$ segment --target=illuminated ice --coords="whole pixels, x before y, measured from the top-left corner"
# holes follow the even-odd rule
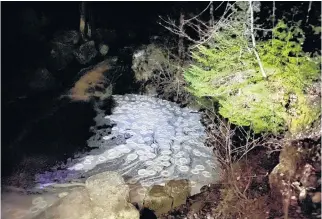
[[[113,95],[116,105],[111,115],[105,115],[103,111],[97,110],[98,115],[95,119],[97,125],[94,129],[94,135],[88,141],[88,147],[96,148],[81,158],[74,159],[67,169],[81,172],[85,172],[99,168],[103,171],[114,171],[118,172],[125,177],[130,184],[140,183],[146,186],[150,185],[163,183],[167,180],[172,179],[187,179],[197,184],[201,184],[205,185],[218,179],[219,168],[216,161],[212,156],[212,149],[204,146],[206,136],[204,128],[200,121],[200,114],[188,108],[181,108],[175,104],[167,101],[151,97],[138,95]],[[106,124],[113,124],[114,125],[103,129],[99,124]]]

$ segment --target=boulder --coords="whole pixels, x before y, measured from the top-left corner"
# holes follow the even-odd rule
[[[188,180],[183,179],[181,180],[171,180],[166,183],[165,186],[155,185],[150,188],[143,187],[140,183],[133,184],[129,184],[130,190],[130,203],[136,203],[140,208],[143,207],[148,208],[157,212],[158,213],[160,212],[159,205],[163,205],[164,202],[166,207],[167,205],[167,209],[163,211],[162,208],[161,213],[174,208],[186,203],[187,198],[191,195],[191,186]]]
[[[173,199],[173,198],[169,196],[166,192],[165,187],[160,185],[154,185],[151,190],[147,193],[146,197],[145,197],[143,205],[144,207],[154,211],[157,216],[161,216],[160,215],[168,212],[172,209]]]
[[[61,31],[54,34],[54,41],[66,44],[74,45],[78,44],[78,43],[80,39],[80,35],[78,31],[74,30],[70,30],[66,31]]]
[[[51,44],[51,50],[49,59],[49,63],[51,67],[55,70],[61,70],[65,68],[70,63],[71,63],[74,58],[73,54],[74,48],[74,46],[69,44],[66,44],[61,42],[57,42],[53,41]]]
[[[314,198],[314,194],[310,196],[307,191],[311,190],[316,191],[320,187],[318,173],[320,169],[315,168],[319,166],[321,161],[320,154],[320,146],[319,141],[310,141],[307,139],[302,141],[296,141],[288,142],[283,145],[279,158],[279,163],[274,168],[270,174],[269,179],[271,198],[278,205],[273,205],[279,208],[282,204],[285,210],[290,203],[288,196],[293,197],[301,202],[300,204],[302,207],[309,204],[301,201]],[[295,202],[290,204],[296,205],[299,203]]]
[[[85,184],[92,202],[93,213],[96,218],[117,219],[137,219],[140,217],[139,213],[135,207],[129,203],[129,187],[125,183],[123,178],[117,173],[108,171],[92,176],[87,179]]]
[[[58,194],[62,198],[53,205],[48,208],[36,217],[33,219],[96,219],[140,219],[140,213],[132,204],[128,203],[129,193],[129,187],[124,182],[122,176],[115,172],[104,172],[89,177],[86,181],[84,187],[73,188],[67,192]]]
[[[88,63],[94,58],[97,56],[98,52],[95,47],[95,42],[93,41],[89,41],[83,44],[76,50],[73,53],[76,58],[76,59],[79,63],[83,65]]]
[[[155,71],[162,71],[167,68],[168,68],[169,64],[169,61],[166,56],[164,51],[159,47],[153,44],[148,45],[134,52],[132,59],[132,70],[134,71],[136,80],[139,81],[145,82],[152,78]]]
[[[54,38],[51,42],[51,50],[50,54],[49,63],[54,70],[61,70],[65,68],[70,63],[71,63],[74,58],[74,57],[73,53],[79,41],[80,37],[79,32],[75,30],[70,30],[66,31],[60,31],[54,34]]]
[[[144,206],[143,205],[144,198],[147,192],[147,188],[143,187],[140,183],[135,183],[137,184],[129,184],[130,191],[129,195],[130,201],[131,203],[135,203],[140,207]]]
[[[104,44],[101,43],[99,46],[99,51],[102,56],[104,56],[108,53],[109,49],[108,45]]]
[[[172,208],[175,208],[181,205],[186,203],[187,198],[189,197],[191,192],[191,188],[188,180],[183,179],[181,180],[170,180],[170,181],[166,183],[165,188],[166,193],[171,197],[173,198],[173,201]]]
[[[92,219],[94,218],[92,214],[91,206],[91,202],[86,189],[84,188],[73,188],[69,194],[47,209],[36,217],[33,219],[45,219],[43,218],[50,219]]]

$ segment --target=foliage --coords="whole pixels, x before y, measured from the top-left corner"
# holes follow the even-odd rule
[[[212,42],[207,45],[200,45],[192,52],[193,64],[185,72],[184,76],[189,85],[187,89],[198,98],[210,97],[219,103],[219,113],[233,123],[242,126],[251,126],[256,133],[263,132],[270,132],[277,133],[288,128],[292,132],[297,132],[313,122],[320,113],[320,109],[312,107],[306,99],[304,89],[319,77],[319,63],[316,57],[312,57],[302,51],[302,45],[305,39],[303,31],[299,27],[299,22],[290,27],[280,20],[273,30],[273,39],[257,43],[257,49],[268,78],[262,78],[256,59],[249,47],[249,37],[245,32],[245,27],[238,22],[233,22],[228,28],[224,28],[213,35]]]
[[[286,118],[290,123],[288,124],[291,131],[296,132],[313,122],[320,113],[320,107],[313,107],[307,100],[304,90],[313,83],[312,82],[318,79],[320,71],[318,57],[311,58],[309,54],[304,53],[301,46],[304,42],[305,38],[303,31],[298,27],[300,23],[296,25],[289,27],[281,20],[273,31],[274,38],[269,42],[263,43],[259,45],[259,48],[264,65],[268,68],[273,68],[275,71],[270,80],[276,82],[276,86],[284,90],[288,103],[287,117]]]
[[[145,89],[145,92],[149,94],[156,95],[156,94],[160,97],[169,100],[177,102],[186,103],[190,97],[189,93],[184,89],[185,85],[185,81],[183,78],[182,68],[178,65],[179,61],[177,57],[176,57],[170,53],[170,49],[164,46],[159,46],[154,44],[150,44],[145,48],[136,52],[133,57],[132,68],[135,74],[135,80],[142,83]]]

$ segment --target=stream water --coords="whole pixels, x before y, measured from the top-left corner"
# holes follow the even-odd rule
[[[32,217],[59,199],[58,194],[64,190],[58,190],[51,193],[40,191],[54,184],[77,182],[82,182],[88,177],[96,173],[107,171],[115,171],[121,174],[129,185],[140,184],[145,191],[153,185],[162,184],[173,179],[189,179],[193,188],[191,193],[197,193],[200,187],[215,181],[219,178],[219,168],[213,155],[212,150],[204,145],[206,136],[204,128],[200,121],[200,114],[189,108],[181,108],[174,103],[152,97],[132,94],[125,95],[114,95],[115,105],[111,115],[106,115],[104,111],[96,109],[95,125],[90,128],[94,134],[87,141],[88,146],[93,149],[86,153],[77,153],[63,164],[52,167],[50,171],[42,172],[35,175],[35,187],[30,189],[36,189],[41,194],[24,195],[13,192],[2,193],[2,216],[9,219],[20,218],[26,219]]]

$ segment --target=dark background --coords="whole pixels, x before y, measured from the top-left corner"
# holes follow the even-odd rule
[[[17,82],[22,80],[26,71],[31,70],[42,65],[46,65],[45,58],[49,54],[48,41],[52,39],[54,33],[60,30],[78,30],[79,26],[80,14],[79,10],[80,2],[1,2],[1,26],[2,74],[2,88],[6,95],[2,95],[4,99],[11,97],[11,93],[15,91]],[[118,2],[87,2],[87,7],[92,10],[95,26],[98,27],[116,30],[118,36],[118,40],[115,45],[108,46],[120,47],[133,43],[138,44],[147,43],[150,35],[171,34],[157,23],[159,15],[164,16],[168,15],[172,18],[177,19],[181,10],[185,13],[188,18],[191,13],[197,14],[207,6],[209,2]],[[44,14],[49,23],[40,29],[40,34],[44,37],[42,41],[31,37],[22,35],[21,30],[26,9],[33,9],[39,17]],[[285,17],[289,20],[305,20],[309,2],[280,2],[276,1],[276,20]],[[259,15],[258,23],[263,23],[268,26],[272,23],[269,19],[272,12],[272,2],[262,2],[262,9]],[[318,19],[321,13],[321,2],[315,1],[312,6],[309,23],[320,26],[321,21]],[[315,39],[314,40],[309,32],[307,36],[308,40],[304,46],[308,51],[321,47],[321,42],[319,38]],[[129,42],[123,36],[130,32],[134,32],[137,36],[135,42]],[[221,15],[223,7],[215,12],[215,17]],[[221,2],[214,2],[215,9]]]

